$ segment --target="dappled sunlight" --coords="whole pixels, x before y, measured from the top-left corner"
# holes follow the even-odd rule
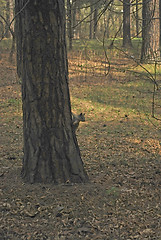
[[[138,139],[134,138],[129,138],[128,141],[129,143],[138,145],[138,147],[142,150],[147,152],[148,154],[148,152],[152,154],[157,154],[161,155],[161,146],[160,141],[154,138],[145,138],[147,139],[142,138]]]
[[[8,202],[8,208],[3,205],[6,214],[2,221],[10,221],[10,218],[16,222],[20,217],[24,227],[23,231],[26,231],[26,219],[30,219],[31,224],[36,224],[38,229],[48,222],[50,226],[65,227],[71,229],[76,228],[86,221],[91,222],[93,231],[99,231],[98,228],[107,233],[107,223],[115,222],[117,218],[120,219],[120,231],[125,228],[142,232],[147,231],[151,231],[150,236],[154,235],[154,230],[158,231],[159,190],[161,149],[160,142],[160,122],[155,119],[151,118],[151,114],[152,84],[148,81],[142,79],[140,76],[123,70],[130,69],[131,62],[123,59],[122,55],[116,62],[117,53],[114,53],[113,59],[111,54],[111,67],[109,75],[105,76],[105,65],[100,62],[101,57],[94,56],[98,59],[78,60],[79,56],[69,59],[69,82],[72,111],[77,114],[81,113],[85,113],[86,122],[81,122],[76,133],[84,166],[90,178],[90,183],[83,185],[62,186],[44,185],[29,185],[24,183],[20,177],[23,155],[23,130],[22,115],[21,88],[20,84],[14,76],[16,75],[15,68],[13,76],[7,64],[0,65],[2,75],[1,98],[1,110],[2,134],[1,159],[0,164],[1,168],[0,175],[2,181],[3,193],[1,201],[6,204],[6,198]],[[36,209],[34,212],[26,211],[26,206],[32,204]],[[161,96],[158,93],[155,103],[159,105],[161,100]],[[156,227],[147,229],[147,226],[151,226],[151,219]],[[157,113],[161,117],[161,111],[158,106]]]

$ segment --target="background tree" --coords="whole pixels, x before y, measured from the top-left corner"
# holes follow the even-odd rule
[[[123,0],[123,46],[125,47],[132,46],[131,40],[130,25],[130,0]]]
[[[141,58],[141,62],[143,62],[149,60],[156,60],[160,58],[160,49],[159,51],[160,46],[159,45],[160,33],[159,28],[160,30],[159,13],[159,0],[143,0],[142,15],[143,20],[142,23],[142,41]]]
[[[139,20],[138,7],[139,9],[138,4],[138,0],[136,0],[136,34],[138,38],[139,34]]]
[[[72,36],[74,39],[75,35],[75,28],[74,28],[76,25],[76,8],[77,4],[76,6],[77,2],[78,1],[74,0],[72,2],[72,10],[71,8],[72,12],[71,10],[72,16],[72,32],[73,36]]]
[[[94,13],[94,24],[93,28],[94,26],[93,33],[93,38],[96,39],[97,29],[97,24],[98,18],[97,20],[98,16],[98,7],[96,3]]]
[[[80,153],[75,134],[72,130],[71,110],[68,86],[68,72],[66,48],[65,35],[65,15],[64,0],[46,0],[26,1],[16,0],[16,6],[15,7],[17,16],[16,21],[17,49],[17,58],[18,74],[22,79],[23,122],[24,148],[24,155],[22,171],[22,176],[24,180],[31,183],[38,182],[51,182],[60,183],[68,181],[71,182],[86,182],[88,178],[84,170]]]
[[[14,26],[13,21],[10,20],[13,19],[14,13],[14,4],[13,0],[6,0],[8,1],[1,0],[0,3],[0,20],[1,18],[0,25],[0,37],[1,37],[0,41],[4,38],[12,38],[12,43],[10,51],[9,60],[10,61],[14,60],[13,59],[13,55],[15,51],[15,39]]]
[[[5,37],[8,38],[10,37],[10,32],[8,26],[10,23],[10,14],[11,16],[10,11],[10,0],[7,0],[6,3],[6,24],[7,22],[5,29]]]
[[[69,48],[71,51],[72,47],[72,40],[73,36],[72,31],[73,31],[72,28],[72,12],[71,7],[72,9],[72,5],[70,1],[71,0],[67,0],[67,32],[69,43]]]
[[[2,18],[2,17],[6,18],[5,14],[3,13],[5,13],[6,3],[4,0],[1,0],[0,3],[0,37],[3,37],[5,30],[5,23]]]
[[[92,22],[93,18],[93,11],[94,5],[93,7],[93,3],[91,0],[90,5],[90,16],[89,29],[89,39],[92,39],[93,37],[93,30],[92,32],[93,20]]]

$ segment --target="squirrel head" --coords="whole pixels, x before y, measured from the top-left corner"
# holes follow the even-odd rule
[[[80,115],[80,120],[84,122],[85,120],[85,113],[80,113],[79,117]]]

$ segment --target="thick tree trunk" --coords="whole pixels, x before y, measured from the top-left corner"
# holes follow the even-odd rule
[[[130,25],[130,0],[123,0],[123,47],[131,47],[132,45],[131,40]]]
[[[159,10],[159,0],[154,0],[146,1],[148,0],[143,0],[142,19],[143,17],[142,30],[142,43],[141,58],[141,62],[145,62],[149,60],[155,60],[157,61],[160,57],[159,42],[160,36]]]
[[[31,183],[38,182],[45,182],[63,183],[67,181],[72,182],[86,182],[88,178],[84,170],[75,134],[72,130],[72,126],[70,102],[68,87],[68,77],[67,60],[65,36],[65,17],[64,0],[42,0],[28,1],[16,0],[16,13],[20,12],[16,18],[17,52],[18,74],[22,79],[23,122],[24,146],[24,155],[22,171],[22,176],[24,180]]]
[[[160,57],[161,55],[161,0],[159,0],[159,12],[160,26]]]

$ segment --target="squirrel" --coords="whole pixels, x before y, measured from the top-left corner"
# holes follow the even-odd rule
[[[72,114],[72,127],[74,132],[76,132],[77,129],[79,125],[80,121],[85,122],[85,113],[81,113],[78,115],[77,115],[73,113]]]

